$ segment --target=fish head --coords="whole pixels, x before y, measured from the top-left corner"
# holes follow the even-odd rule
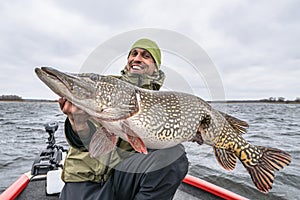
[[[64,97],[75,105],[79,107],[85,107],[85,111],[87,111],[86,109],[91,107],[94,113],[96,108],[95,102],[96,95],[96,87],[97,81],[94,81],[100,79],[100,75],[89,73],[83,73],[79,74],[71,73],[65,73],[55,69],[48,67],[42,67],[37,69],[36,67],[35,72],[40,79],[54,92],[61,97]],[[91,114],[91,111],[87,112]]]
[[[81,73],[77,74],[73,73],[65,73],[49,67],[35,68],[35,72],[40,79],[54,92],[61,97],[65,97],[69,101],[92,116],[104,120],[116,120],[121,118],[125,118],[132,115],[132,113],[136,112],[136,96],[134,87],[127,83],[115,78],[92,73]]]

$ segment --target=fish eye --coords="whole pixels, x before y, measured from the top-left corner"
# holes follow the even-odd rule
[[[98,81],[98,75],[96,74],[92,74],[90,77],[91,80],[94,81]]]

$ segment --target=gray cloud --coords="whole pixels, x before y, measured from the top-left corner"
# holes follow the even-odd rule
[[[295,0],[280,1],[272,4],[266,1],[217,1],[191,1],[187,2],[177,1],[112,1],[102,2],[89,0],[84,2],[56,1],[5,1],[0,3],[0,94],[16,94],[26,98],[58,98],[34,76],[34,67],[42,65],[51,65],[64,71],[77,72],[90,53],[101,43],[122,32],[145,27],[169,29],[180,33],[190,38],[199,44],[206,52],[218,69],[223,82],[227,99],[252,99],[267,98],[271,96],[282,96],[292,100],[300,96],[299,89],[300,82],[299,78],[300,72],[299,37],[300,33],[299,18],[299,2]],[[203,92],[203,83],[196,82],[191,85]],[[172,62],[166,61],[166,65]],[[175,82],[170,81],[175,86]]]

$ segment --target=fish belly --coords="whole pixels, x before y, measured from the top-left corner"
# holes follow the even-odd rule
[[[147,148],[154,149],[162,149],[172,147],[183,142],[187,141],[186,139],[178,137],[176,138],[166,138],[168,137],[162,138],[158,137],[158,133],[154,132],[153,129],[151,129],[144,127],[141,123],[141,122],[133,120],[119,120],[121,121],[105,122],[101,122],[102,125],[110,132],[122,138],[123,140],[128,141],[128,139],[126,135],[127,134],[134,137],[140,138],[144,143]]]

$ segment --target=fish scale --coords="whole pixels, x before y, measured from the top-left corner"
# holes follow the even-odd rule
[[[191,111],[191,106],[188,107],[184,104],[179,102],[185,102],[186,96],[180,96],[173,94],[161,92],[159,93],[152,93],[141,91],[139,92],[141,103],[139,109],[140,111],[129,120],[135,121],[134,120],[140,121],[143,126],[147,127],[147,134],[154,134],[158,140],[162,141],[173,140],[173,141],[180,140],[189,140],[193,138],[193,133],[195,133],[199,125],[199,120],[197,121],[200,117],[200,112],[196,113]],[[187,131],[182,131],[181,127],[186,127]],[[146,136],[140,135],[141,139]],[[145,117],[148,119],[146,123]],[[162,110],[165,112],[158,112]],[[194,121],[194,123],[191,122]]]
[[[179,92],[163,92],[141,89],[114,77],[89,73],[81,74],[67,74],[51,68],[42,67],[35,69],[37,76],[53,91],[60,96],[65,98],[90,115],[92,120],[103,125],[94,133],[89,146],[89,150],[92,157],[101,156],[113,150],[116,142],[115,137],[116,135],[129,142],[136,151],[142,153],[147,153],[147,148],[156,149],[168,148],[187,141],[196,142],[200,145],[204,143],[212,146],[217,160],[222,167],[227,170],[234,170],[238,158],[240,160],[248,172],[255,186],[262,192],[267,193],[272,187],[276,170],[279,170],[291,163],[291,156],[286,152],[276,148],[257,146],[248,143],[242,136],[248,127],[247,123],[232,116],[214,109],[205,101],[198,97],[193,95]],[[97,144],[97,141],[103,141],[101,145]]]

